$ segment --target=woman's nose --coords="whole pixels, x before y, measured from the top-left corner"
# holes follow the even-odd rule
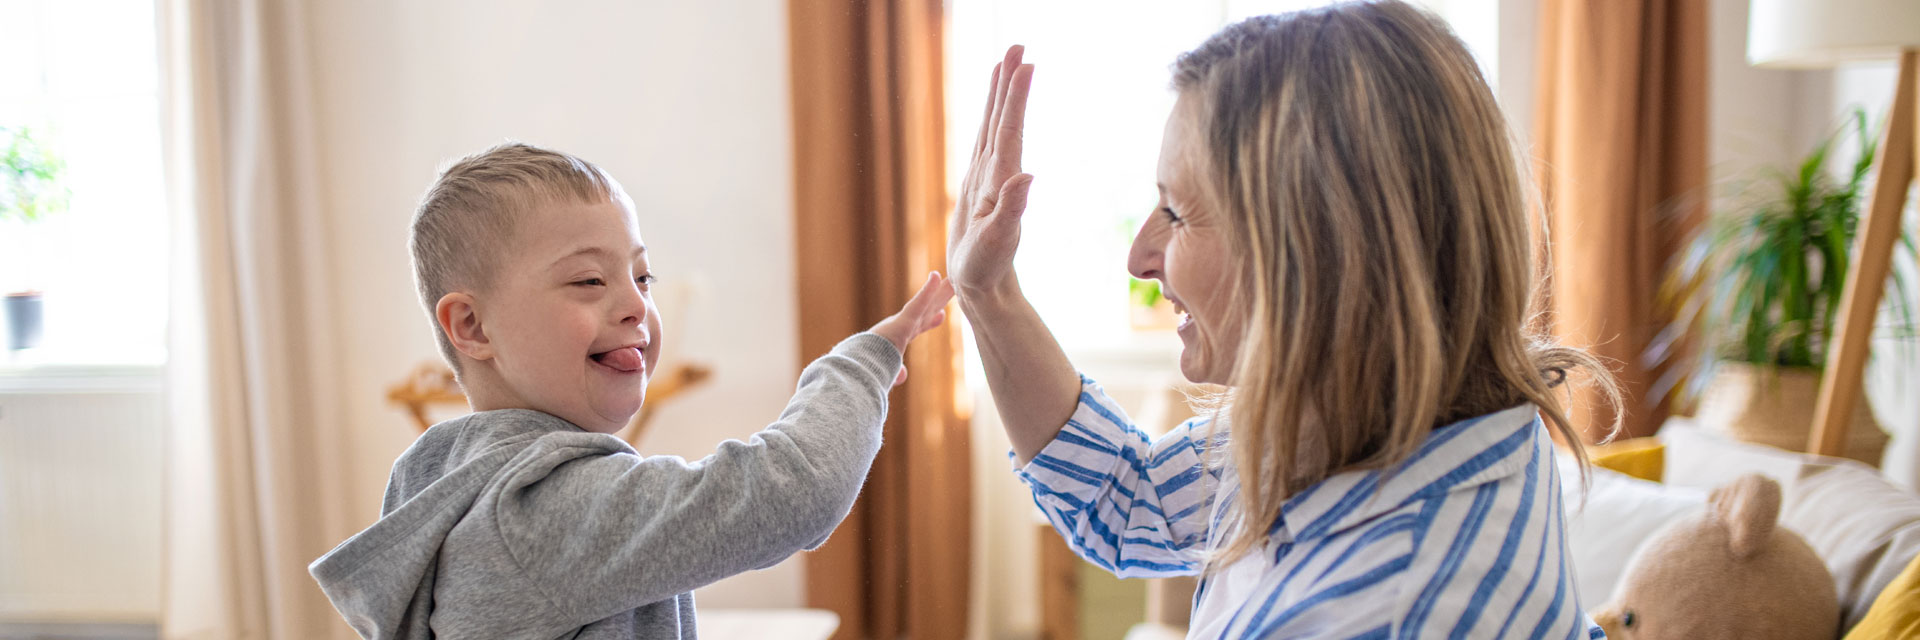
[[[1127,263],[1128,270],[1133,277],[1143,280],[1153,279],[1161,276],[1163,265],[1165,235],[1159,227],[1166,226],[1157,220],[1156,216],[1143,223],[1130,247]]]

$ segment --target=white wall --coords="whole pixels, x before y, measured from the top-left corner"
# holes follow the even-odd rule
[[[1832,133],[1855,107],[1865,108],[1877,131],[1891,103],[1896,76],[1893,61],[1857,63],[1834,70],[1802,71],[1758,69],[1747,64],[1745,53],[1748,0],[1712,0],[1711,107],[1713,176],[1717,183],[1740,179],[1763,167],[1788,168],[1796,165],[1819,139]],[[1892,437],[1881,466],[1884,475],[1893,482],[1910,488],[1920,486],[1920,397],[1910,392],[1916,375],[1920,375],[1920,349],[1883,331],[1875,339],[1866,382],[1868,397],[1878,419]],[[1833,150],[1829,170],[1844,172],[1858,150],[1856,145],[1842,143]],[[1898,264],[1910,274],[1910,282],[1920,283],[1913,264]],[[1892,319],[1884,311],[1878,323],[1885,327]],[[1910,302],[1920,310],[1920,298]]]
[[[662,366],[693,359],[714,365],[716,375],[706,386],[661,410],[641,452],[700,458],[725,438],[744,438],[777,416],[797,376],[786,21],[783,0],[742,0],[724,3],[589,1],[558,3],[330,0],[311,3],[309,22],[326,212],[329,216],[333,290],[325,293],[337,313],[348,444],[357,456],[349,487],[366,522],[374,520],[390,464],[416,434],[405,414],[384,402],[384,390],[418,364],[436,359],[428,322],[414,296],[405,246],[407,223],[418,198],[444,162],[510,138],[555,147],[598,162],[620,180],[638,204],[641,228],[662,283],[700,282],[697,299],[676,309],[664,292],[665,337]],[[804,600],[798,559],[722,582],[699,593],[702,607],[797,607]]]
[[[1913,394],[1914,382],[1920,374],[1920,347],[1911,340],[1901,340],[1884,328],[1875,338],[1865,381],[1870,402],[1881,425],[1891,436],[1881,465],[1883,474],[1892,483],[1911,489],[1920,488],[1920,395]],[[1822,108],[1829,121],[1837,121],[1855,107],[1864,107],[1877,124],[1891,106],[1897,76],[1894,62],[1852,65],[1832,72]],[[1920,266],[1896,260],[1895,267],[1905,273],[1913,295],[1908,301],[1910,308],[1920,310]],[[1877,324],[1885,328],[1894,322],[1894,317],[1884,306]],[[1910,193],[1906,216],[1910,234],[1915,203]],[[1853,157],[1858,151],[1852,144],[1839,148],[1842,158]]]
[[[1796,164],[1826,127],[1826,106],[1822,101],[1829,72],[1762,69],[1749,65],[1745,56],[1749,0],[1713,0],[1709,25],[1710,39],[1709,70],[1711,90],[1709,111],[1711,175],[1717,186],[1749,175],[1761,167],[1788,167]]]

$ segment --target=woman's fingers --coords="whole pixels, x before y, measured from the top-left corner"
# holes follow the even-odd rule
[[[1025,110],[1034,68],[1029,64],[1018,65],[1010,75],[1009,82],[994,135],[994,150],[995,174],[1000,177],[1020,172]]]
[[[1001,65],[996,63],[990,75],[990,84],[988,96],[980,123],[980,128],[976,137],[976,144],[973,150],[973,157],[978,158],[986,146],[990,131],[989,127],[996,105],[1000,81]]]
[[[1003,214],[1012,218],[1017,218],[1024,213],[1026,207],[1033,178],[1031,174],[1019,173],[1008,180],[1000,189],[998,197],[998,203],[994,210],[996,216]]]
[[[990,116],[991,122],[988,127],[989,135],[988,147],[980,157],[990,158],[994,155],[999,138],[999,133],[1005,113],[1005,105],[1008,99],[1013,77],[1021,66],[1024,49],[1022,45],[1012,45],[1008,50],[998,69],[993,100],[993,108]]]

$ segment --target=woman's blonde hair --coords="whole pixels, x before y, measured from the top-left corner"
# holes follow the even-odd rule
[[[1242,523],[1275,523],[1288,496],[1338,472],[1392,468],[1411,457],[1435,427],[1532,402],[1586,468],[1581,438],[1553,389],[1579,368],[1617,405],[1618,389],[1596,358],[1557,344],[1529,327],[1535,280],[1523,175],[1502,113],[1468,50],[1439,18],[1398,1],[1349,3],[1287,14],[1252,18],[1226,28],[1175,62],[1174,85],[1192,111],[1205,199],[1227,222],[1238,266],[1235,303],[1251,312],[1222,410],[1241,489],[1235,507]],[[1211,564],[1220,566],[1266,543],[1267,526],[1242,526]]]

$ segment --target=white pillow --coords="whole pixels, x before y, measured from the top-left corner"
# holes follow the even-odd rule
[[[1582,501],[1577,467],[1562,455],[1560,462],[1563,498],[1567,517],[1566,537],[1575,567],[1575,582],[1581,605],[1589,611],[1611,600],[1616,586],[1623,576],[1626,563],[1643,543],[1668,524],[1678,519],[1704,512],[1708,491],[1689,487],[1670,487],[1597,467],[1592,468],[1591,483]]]
[[[1880,593],[1920,552],[1920,497],[1887,483],[1876,470],[1849,460],[1833,460],[1831,465],[1809,464],[1793,492],[1786,495],[1781,514],[1782,524],[1802,535],[1826,563],[1834,578],[1843,611],[1844,629],[1859,623]]]
[[[1665,443],[1666,482],[1669,487],[1687,486],[1708,490],[1744,473],[1761,473],[1779,481],[1782,487],[1781,524],[1801,535],[1826,563],[1834,578],[1847,629],[1858,623],[1881,590],[1920,553],[1920,496],[1887,483],[1877,470],[1855,461],[1794,452],[1739,441],[1696,427],[1689,419],[1673,418],[1662,429],[1658,437]]]
[[[1690,487],[1710,490],[1749,473],[1759,473],[1780,483],[1783,495],[1791,495],[1808,461],[1818,461],[1818,457],[1736,440],[1701,428],[1692,419],[1676,417],[1669,420],[1662,428],[1657,437],[1666,447],[1664,455],[1665,469],[1663,483],[1669,486]]]

